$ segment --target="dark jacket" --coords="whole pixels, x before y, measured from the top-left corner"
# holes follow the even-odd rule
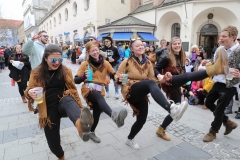
[[[12,55],[12,51],[8,48],[6,48],[4,52],[4,57],[8,57]]]
[[[170,51],[166,48],[162,49],[164,48],[159,48],[155,51],[157,58],[157,63],[161,61],[162,58],[166,56],[169,52]]]
[[[120,54],[119,56],[118,49],[117,48],[111,45],[111,47],[104,46],[102,50],[104,52],[106,52],[107,56],[106,60],[109,61],[109,59],[111,56],[114,60],[114,62],[109,62],[112,66],[116,66],[117,64],[117,62],[120,58]]]
[[[31,65],[29,61],[29,56],[25,54],[22,55],[24,56],[21,56],[20,60],[18,60],[18,56],[17,54],[13,54],[9,57],[9,61],[11,60],[23,62],[24,63],[24,67],[20,70],[15,67],[9,62],[9,67],[8,67],[10,71],[9,77],[16,81],[20,80],[21,78],[21,81],[28,81],[30,77]]]

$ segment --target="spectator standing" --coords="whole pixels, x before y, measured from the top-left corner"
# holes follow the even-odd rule
[[[110,63],[116,73],[117,69],[117,67],[116,67],[118,59],[119,61],[120,56],[118,52],[118,49],[117,48],[113,46],[113,39],[110,37],[103,37],[104,45],[103,49],[101,50],[104,52],[106,52],[107,56],[106,60]],[[117,99],[119,98],[118,85],[116,84],[114,79],[113,78],[115,90],[115,98]],[[106,96],[108,99],[109,95],[109,85],[107,85],[105,86],[106,92]]]

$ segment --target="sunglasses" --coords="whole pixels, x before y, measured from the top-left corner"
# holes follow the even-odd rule
[[[58,61],[60,63],[62,63],[63,59],[64,58],[57,58],[59,59],[55,58],[51,58],[50,61],[52,63],[56,63]]]
[[[103,42],[108,43],[110,41],[105,41]]]
[[[45,38],[49,38],[49,36],[47,35],[41,35]]]

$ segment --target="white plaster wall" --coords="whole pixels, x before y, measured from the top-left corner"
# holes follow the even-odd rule
[[[117,19],[121,18],[128,15],[130,11],[130,1],[126,0],[125,4],[121,4],[120,0],[118,2],[110,0],[90,0],[90,3],[89,8],[86,12],[84,9],[84,1],[82,0],[71,0],[70,3],[65,3],[43,22],[39,25],[40,30],[44,30],[44,25],[46,30],[46,25],[48,22],[48,27],[51,19],[52,23],[52,29],[49,29],[49,26],[47,31],[49,36],[57,37],[59,34],[63,34],[65,32],[70,32],[70,41],[73,42],[75,33],[72,31],[77,30],[77,32],[80,38],[83,38],[85,31],[82,29],[85,27],[91,22],[95,27],[95,33],[94,31],[95,36],[98,36],[99,34],[97,30],[97,26],[106,24],[105,23],[105,18],[110,18],[112,22],[113,21]],[[73,3],[76,2],[77,4],[77,15],[73,17]],[[68,19],[66,22],[65,17],[65,8],[69,9],[68,10]],[[58,16],[60,12],[61,14],[61,24],[59,24],[59,20]],[[55,27],[53,26],[54,22],[54,16],[56,19],[56,25]],[[67,37],[63,35],[63,40],[65,43],[65,37]],[[58,40],[59,42],[59,38],[58,36]]]
[[[136,14],[132,15],[135,17],[142,20],[152,24],[155,24],[155,10],[151,10],[149,11],[143,12]]]

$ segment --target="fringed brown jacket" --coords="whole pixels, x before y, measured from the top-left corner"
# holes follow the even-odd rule
[[[121,88],[121,92],[123,96],[124,100],[124,102],[129,103],[131,107],[133,110],[133,116],[137,115],[139,114],[139,110],[137,108],[127,101],[127,97],[128,99],[130,96],[130,94],[131,86],[136,83],[145,80],[153,80],[157,82],[160,82],[154,77],[154,73],[151,61],[148,61],[141,65],[132,57],[125,59],[124,60],[120,65],[116,74],[115,75],[115,79],[119,78],[118,77],[118,74],[124,73],[128,74],[128,81],[126,85],[122,85]],[[147,95],[146,96],[146,100],[149,101]],[[128,66],[127,64],[128,62]]]
[[[29,111],[33,111],[34,110],[32,105],[33,105],[34,100],[29,96],[28,91],[33,88],[36,87],[43,87],[43,103],[39,104],[38,103],[39,117],[39,121],[40,129],[42,129],[47,125],[51,128],[52,123],[51,122],[49,117],[47,114],[47,109],[45,95],[45,88],[39,82],[38,84],[36,80],[39,79],[39,75],[37,71],[38,71],[38,67],[31,71],[29,83],[27,88],[25,91],[25,95],[28,100],[28,105]],[[66,89],[63,94],[63,97],[61,97],[60,102],[62,98],[66,96],[71,96],[75,99],[77,103],[80,108],[83,108],[81,101],[76,88],[73,78],[71,69],[70,69],[65,66],[63,66],[66,71],[64,76]]]
[[[103,60],[102,64],[98,67],[96,67],[92,64],[87,61],[82,62],[77,73],[77,76],[81,76],[84,75],[85,71],[88,69],[88,65],[90,65],[90,69],[93,70],[93,77],[92,82],[100,85],[104,86],[107,74],[112,75],[115,73],[115,72],[111,65],[108,61],[104,60]],[[89,106],[92,107],[92,104],[89,102],[88,101],[87,97],[89,93],[91,90],[88,88],[83,84],[81,88],[81,93],[83,97],[86,101]],[[101,93],[102,96],[105,96],[105,91],[103,86]],[[87,82],[87,80],[84,81]]]

